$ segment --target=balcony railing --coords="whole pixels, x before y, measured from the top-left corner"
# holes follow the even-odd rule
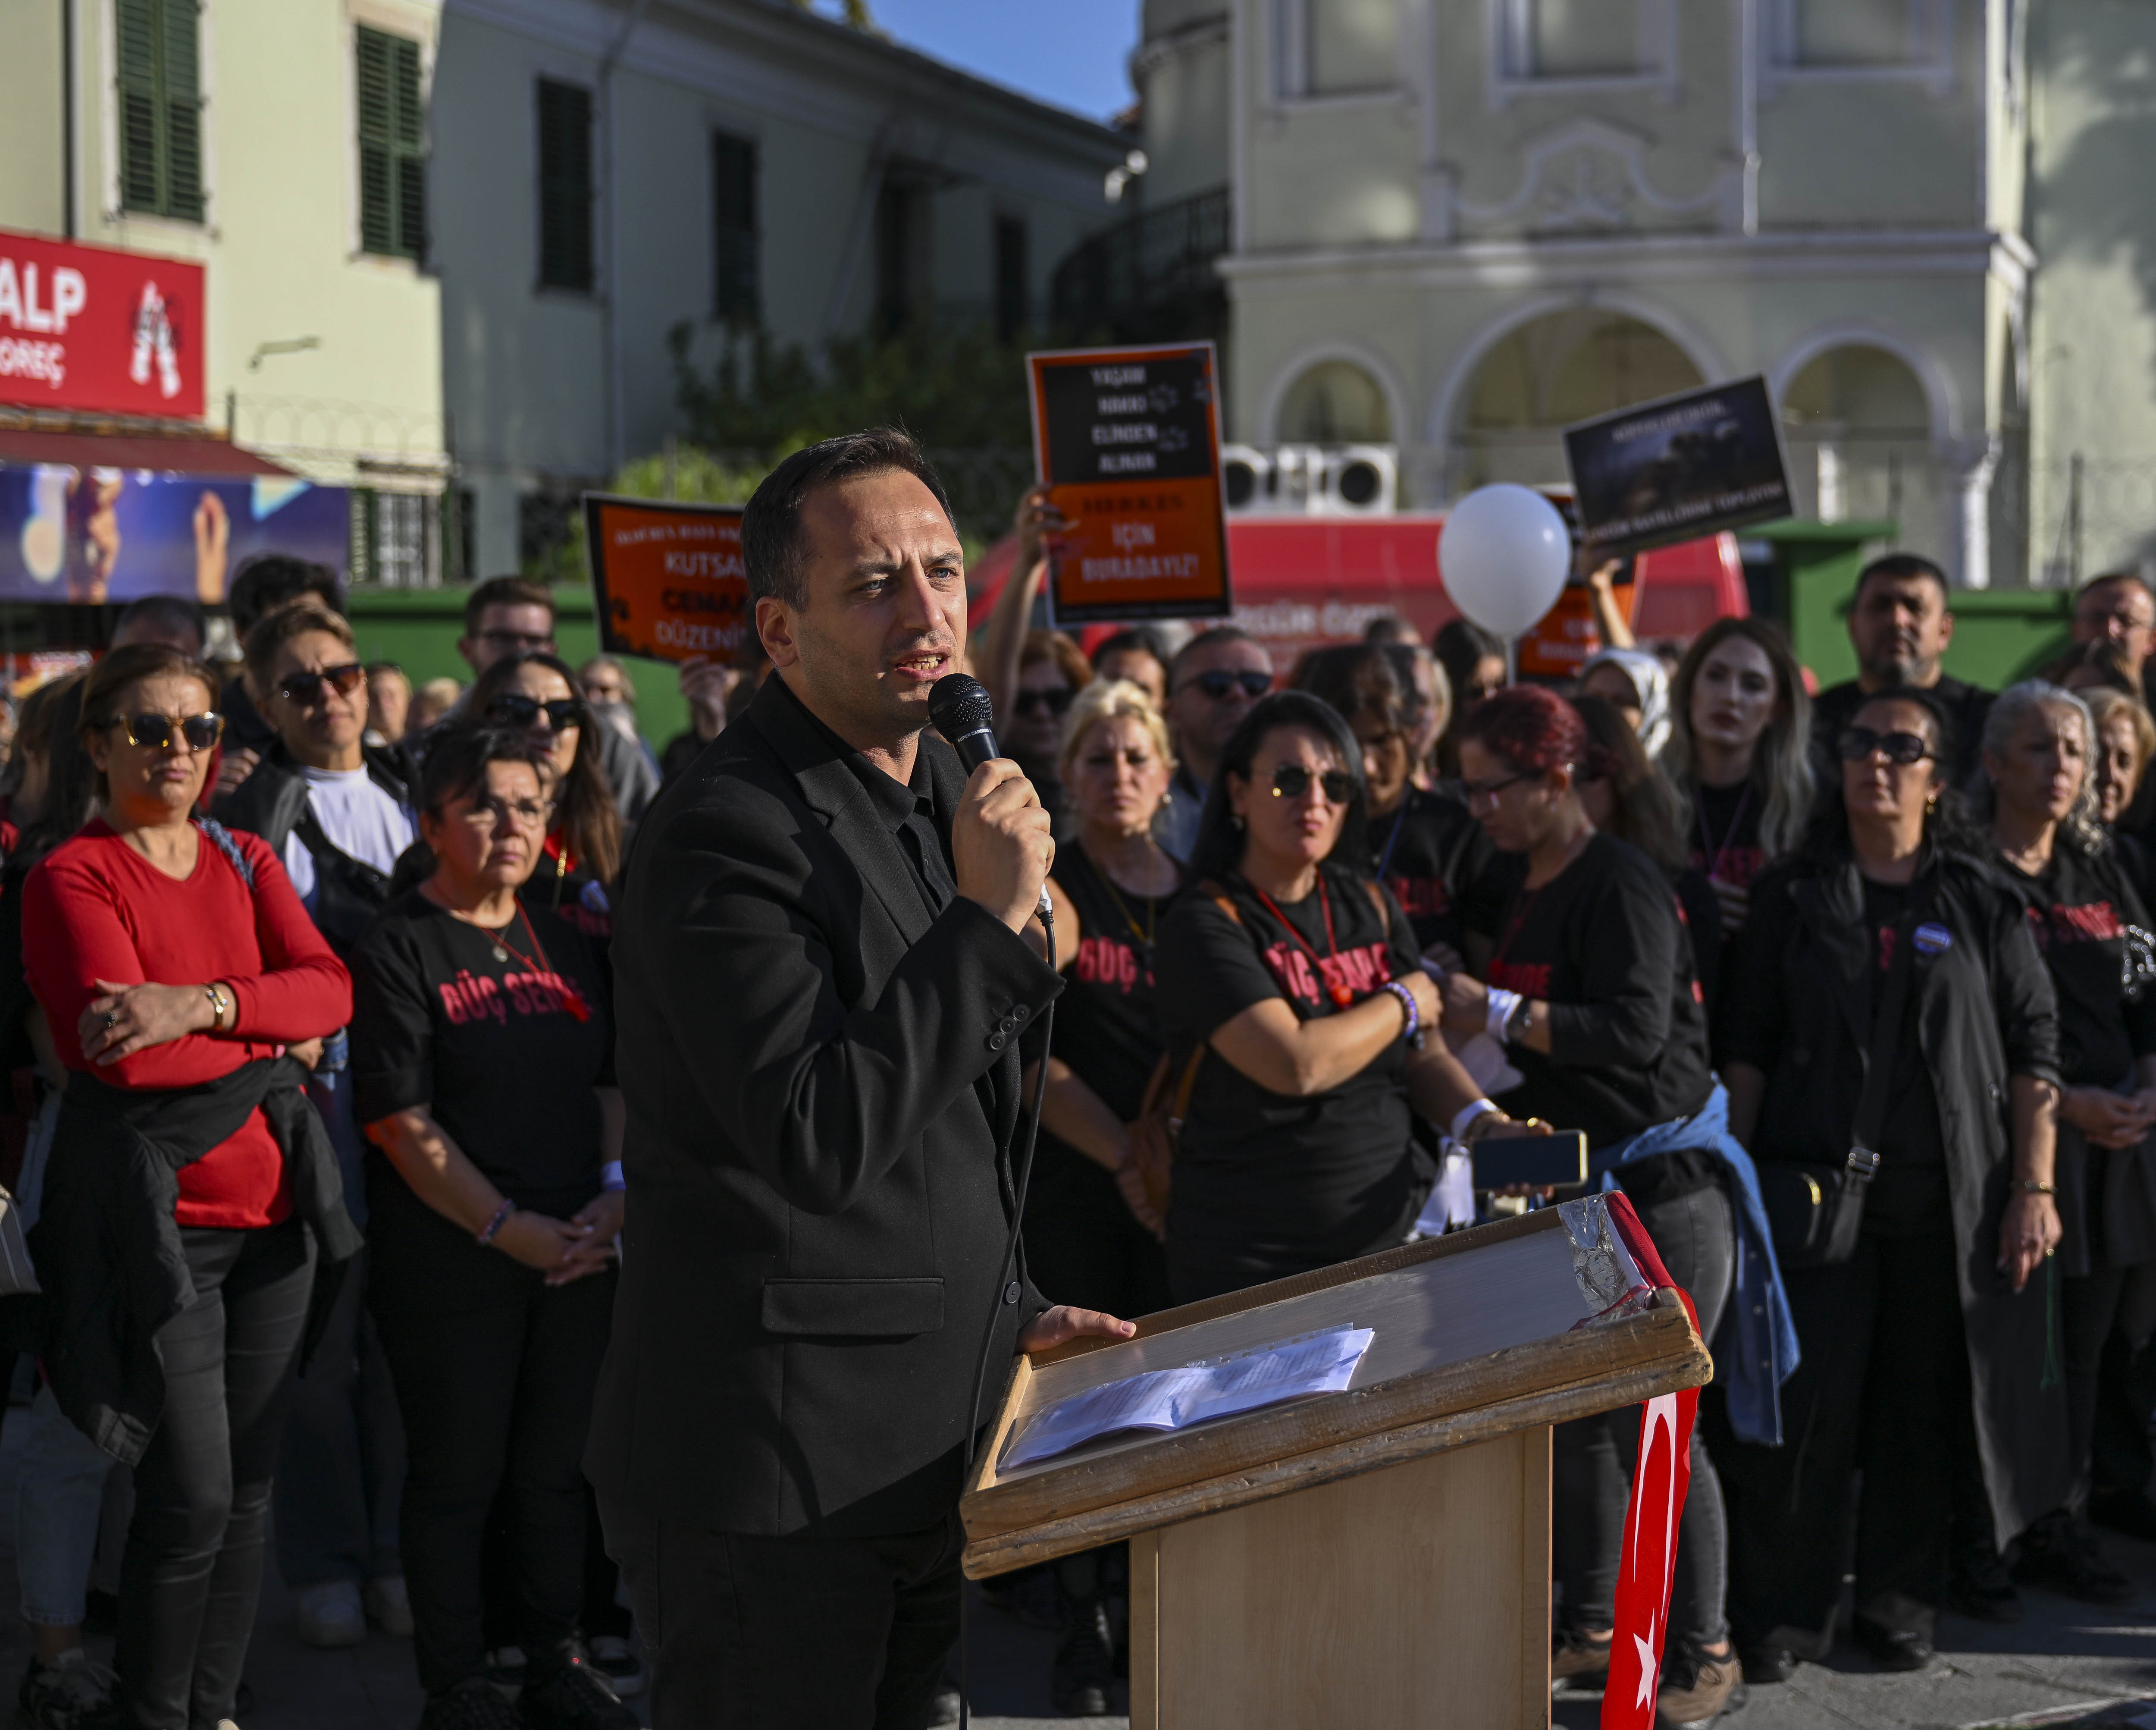
[[[1084,338],[1103,334],[1117,340],[1166,340],[1223,335],[1226,297],[1214,263],[1229,246],[1229,191],[1223,187],[1140,213],[1083,241],[1058,266],[1052,282],[1052,315],[1056,326]]]

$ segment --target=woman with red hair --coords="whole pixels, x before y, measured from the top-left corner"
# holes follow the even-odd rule
[[[1459,744],[1462,783],[1471,808],[1497,848],[1526,859],[1484,981],[1455,972],[1443,988],[1447,1030],[1499,1038],[1521,1080],[1494,1097],[1507,1112],[1586,1133],[1594,1175],[1625,1189],[1677,1282],[1692,1295],[1702,1337],[1715,1346],[1734,1428],[1757,1439],[1779,1440],[1776,1389],[1795,1356],[1749,1159],[1727,1133],[1727,1099],[1710,1069],[1706,1020],[1681,909],[1662,868],[1641,851],[1597,829],[1581,800],[1580,784],[1615,769],[1572,706],[1543,688],[1522,685],[1492,695],[1468,718]],[[1553,1673],[1591,1681],[1607,1671],[1628,1475],[1637,1453],[1637,1412],[1631,1408],[1558,1426],[1554,1451],[1558,1575],[1566,1588]],[[1697,1431],[1691,1448],[1692,1489],[1684,1509],[1661,1715],[1665,1722],[1709,1722],[1726,1706],[1741,1676],[1722,1611],[1727,1548],[1720,1489]]]

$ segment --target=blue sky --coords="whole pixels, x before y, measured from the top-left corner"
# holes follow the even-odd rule
[[[893,40],[1041,100],[1104,121],[1133,100],[1125,65],[1138,39],[1140,0],[869,0],[872,16]],[[837,13],[836,0],[816,0],[819,12]]]

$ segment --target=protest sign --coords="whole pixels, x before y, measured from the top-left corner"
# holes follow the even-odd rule
[[[584,494],[588,544],[602,643],[604,650],[678,663],[698,658],[732,665],[752,624],[741,545],[741,507]]]
[[[1686,540],[1790,515],[1791,499],[1774,411],[1763,378],[1756,376],[1638,405],[1566,429],[1564,440],[1584,541],[1604,555]]]

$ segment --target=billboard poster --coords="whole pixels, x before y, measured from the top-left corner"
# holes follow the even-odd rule
[[[349,492],[293,476],[194,476],[160,471],[37,464],[0,464],[0,600],[91,603],[124,602],[150,593],[185,595],[209,605],[223,601],[228,574],[247,558],[259,553],[285,553],[325,564],[345,576],[350,550]]]
[[[1198,344],[1035,353],[1028,357],[1037,473],[1072,528],[1051,543],[1048,591],[1051,616],[1058,626],[1147,617],[1225,617],[1232,610],[1219,460],[1219,398],[1214,346]]]
[[[1584,540],[1605,555],[1690,539],[1790,515],[1791,500],[1775,413],[1763,377],[1755,376],[1634,406],[1567,429],[1564,440]]]
[[[45,409],[96,412],[199,421],[204,412],[204,269],[199,265],[164,256],[85,245],[0,230],[0,404]]]
[[[628,654],[677,663],[700,658],[731,664],[737,659],[752,620],[740,538],[742,508],[592,494],[584,495],[588,545],[603,648],[608,653]]]

